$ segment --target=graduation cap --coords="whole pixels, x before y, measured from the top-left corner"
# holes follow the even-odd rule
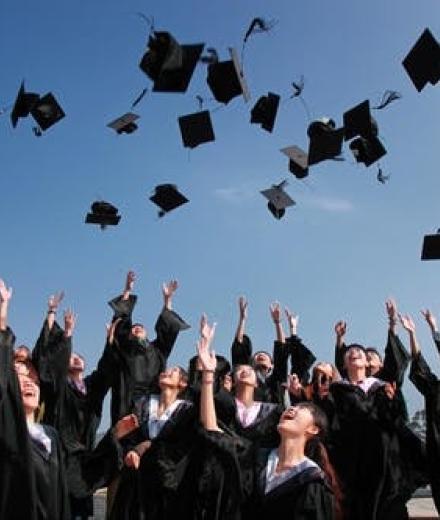
[[[179,117],[178,120],[184,146],[187,148],[194,148],[201,144],[214,141],[215,137],[209,111],[206,110]]]
[[[27,117],[34,106],[40,98],[38,94],[25,91],[24,85],[24,81],[23,81],[18,92],[11,114],[11,122],[13,127],[15,128],[17,124],[19,118],[23,118]]]
[[[135,121],[141,117],[133,113],[129,112],[116,119],[106,126],[113,129],[119,134],[125,133],[130,134],[137,130],[138,127]]]
[[[302,179],[308,176],[308,158],[307,153],[297,146],[293,145],[288,147],[282,148],[280,151],[286,155],[289,159],[289,170],[297,179]]]
[[[163,217],[167,213],[190,201],[186,197],[181,194],[175,185],[171,184],[163,184],[155,187],[155,191],[154,195],[150,197],[150,200],[160,208],[159,217]]]
[[[440,79],[440,45],[427,27],[402,62],[402,64],[418,92],[421,92],[429,81],[434,86]]]
[[[344,128],[336,129],[335,122],[331,119],[323,118],[325,119],[314,121],[309,125],[307,132],[310,139],[308,155],[308,165],[310,166],[329,159],[333,159],[341,154],[344,135]]]
[[[381,142],[378,137],[373,136],[367,139],[362,137],[357,138],[350,142],[350,147],[357,162],[364,163],[367,167],[369,166],[387,154],[386,150]]]
[[[208,71],[207,82],[213,94],[215,99],[219,102],[226,104],[234,98],[242,94],[247,103],[250,99],[250,95],[246,81],[243,75],[236,50],[233,48],[229,48],[231,59],[226,61],[212,63],[208,65]]]
[[[295,205],[295,201],[284,191],[284,187],[287,185],[287,181],[284,181],[277,185],[274,185],[270,188],[259,192],[269,201],[267,206],[269,210],[277,220],[281,219],[284,216],[286,208]]]
[[[344,134],[344,138],[346,141],[358,136],[361,136],[368,139],[371,136],[377,136],[378,132],[377,124],[375,120],[371,115],[369,100],[364,101],[343,114]]]
[[[139,65],[142,71],[154,82],[153,91],[162,92],[186,92],[195,68],[203,50],[205,44],[180,45],[169,32],[155,32],[149,37],[148,48]]]
[[[91,213],[88,213],[86,217],[85,222],[89,224],[99,224],[102,230],[108,225],[117,225],[119,222],[121,217],[118,213],[118,209],[110,203],[103,201],[95,201],[91,206]]]
[[[421,256],[421,260],[436,260],[440,259],[440,230],[438,230],[436,234],[429,235],[425,235],[424,237]]]
[[[261,96],[251,111],[251,123],[261,124],[262,128],[269,132],[272,132],[274,126],[280,100],[280,96],[276,94],[269,92],[267,96]]]
[[[39,126],[39,127],[43,132],[55,124],[60,120],[65,117],[65,113],[55,98],[52,93],[48,93],[39,99],[33,106],[30,112],[32,116]]]

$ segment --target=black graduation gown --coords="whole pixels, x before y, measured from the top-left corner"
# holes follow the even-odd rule
[[[78,469],[79,459],[92,450],[95,443],[96,434],[101,418],[103,401],[111,382],[108,376],[113,362],[108,359],[112,352],[107,348],[104,352],[95,371],[85,377],[84,382],[86,390],[85,394],[80,391],[68,381],[68,370],[72,347],[71,338],[64,338],[64,331],[55,322],[50,332],[45,321],[32,355],[34,363],[40,375],[41,389],[41,400],[44,404],[44,421],[56,428],[59,433],[65,459],[67,480],[70,493],[72,515],[85,516],[93,516],[93,496],[78,498],[73,491],[78,477],[75,473]]]
[[[261,445],[267,447],[276,446],[279,441],[277,427],[283,408],[279,405],[266,402],[262,402],[257,416],[251,424],[245,427],[241,423],[237,415],[237,409],[235,396],[225,390],[221,390],[215,394],[215,401],[216,413],[219,421],[230,430],[241,436]]]
[[[50,437],[52,446],[50,455],[35,441],[30,437],[25,419],[18,380],[13,365],[13,349],[14,337],[9,329],[5,332],[0,331],[0,455],[1,459],[0,482],[0,518],[15,520],[68,520],[70,515],[63,459],[59,440],[56,431],[48,426],[44,426],[45,433]]]
[[[157,437],[151,440],[151,446],[142,457],[139,469],[135,470],[125,467],[122,471],[112,510],[110,514],[110,519],[119,520],[169,520],[180,517],[186,511],[182,506],[187,500],[189,491],[192,487],[192,483],[186,478],[187,470],[194,445],[196,416],[196,411],[192,403],[185,401],[178,405],[165,424]],[[138,429],[122,441],[126,453],[138,443],[149,439],[148,424],[148,417],[143,416],[146,420]]]
[[[290,373],[297,375],[302,385],[308,384],[310,376],[310,369],[316,360],[314,355],[297,335],[293,335],[286,340],[289,350],[291,362],[291,368]]]
[[[327,483],[323,472],[318,468],[307,468],[297,475],[292,477],[265,494],[266,478],[266,466],[269,453],[267,451],[260,454],[257,468],[255,512],[248,517],[253,520],[266,520],[270,518],[284,518],[288,512],[288,517],[297,520],[333,520],[335,508],[333,492]]]
[[[122,417],[132,412],[134,400],[139,396],[149,393],[159,393],[158,384],[158,376],[165,369],[167,360],[180,330],[188,327],[175,312],[164,308],[159,316],[155,326],[156,338],[153,342],[139,342],[130,336],[132,322],[131,317],[137,298],[131,294],[129,299],[124,301],[119,296],[108,303],[114,311],[113,320],[121,317],[121,321],[117,326],[115,334],[115,341],[111,348],[114,362],[111,372],[112,387],[111,408],[111,419],[113,425]]]
[[[258,386],[254,393],[254,400],[259,401],[277,403],[282,403],[283,389],[281,385],[286,382],[288,370],[288,360],[289,350],[288,345],[275,341],[273,351],[273,368],[271,373],[266,377],[257,371]],[[252,365],[252,343],[248,335],[244,335],[241,343],[234,339],[231,349],[232,366],[241,365]]]
[[[270,518],[288,518],[303,520],[333,520],[334,499],[331,491],[325,482],[322,472],[317,469],[309,469],[285,482],[267,494],[264,493],[266,464],[270,450],[258,448],[247,439],[239,436],[228,430],[222,432],[205,431],[201,434],[211,456],[210,477],[215,475],[219,484],[216,488],[217,494],[213,496],[218,502],[211,502],[218,507],[194,517],[198,519],[231,520],[266,520]]]
[[[262,403],[255,421],[247,427],[243,427],[237,417],[237,410],[234,396],[221,389],[215,396],[215,404],[219,425],[224,432],[208,432],[200,427],[197,452],[193,454],[190,474],[196,484],[188,494],[190,504],[187,508],[189,518],[196,520],[235,520],[241,518],[243,510],[247,508],[254,489],[254,470],[256,455],[260,447],[269,448],[277,446],[279,442],[277,427],[282,408],[272,403]]]
[[[405,400],[401,389],[404,381],[404,376],[409,364],[411,357],[403,345],[398,335],[388,331],[387,342],[385,349],[385,353],[383,361],[383,366],[375,376],[383,381],[396,384],[396,397],[400,402],[400,407],[402,415],[402,420],[408,422],[408,414]],[[340,374],[345,376],[346,372],[344,366],[344,356],[347,348],[344,343],[341,347],[335,346],[335,364]]]
[[[382,386],[378,382],[374,383],[367,393],[355,385],[336,382],[331,385],[329,402],[334,404],[334,414],[331,433],[333,462],[344,486],[345,499],[350,518],[361,520],[401,520],[408,517],[405,504],[419,484],[410,470],[411,465],[405,453],[407,446],[401,442],[399,427],[401,412],[398,400],[387,397]]]
[[[410,379],[425,399],[426,425],[426,444],[428,467],[428,473],[435,505],[440,515],[440,381],[431,371],[422,354],[420,354],[412,360],[410,372]]]

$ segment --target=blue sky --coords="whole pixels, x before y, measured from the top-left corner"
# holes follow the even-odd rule
[[[110,312],[105,302],[121,290],[127,269],[137,271],[139,302],[135,317],[152,328],[161,304],[160,283],[175,276],[181,284],[175,305],[194,327],[179,338],[171,361],[183,363],[194,353],[198,318],[203,310],[218,323],[216,351],[227,354],[236,324],[236,299],[244,293],[250,301],[249,331],[257,348],[270,348],[274,333],[267,308],[276,299],[301,315],[299,333],[321,359],[332,359],[334,322],[344,318],[349,324],[349,340],[382,347],[386,337],[385,298],[395,296],[402,311],[415,314],[422,346],[434,370],[440,373],[440,365],[418,310],[428,306],[440,316],[439,281],[440,264],[420,262],[422,237],[440,227],[438,161],[440,91],[429,85],[418,95],[400,63],[426,26],[440,39],[440,4],[435,0],[372,0],[368,2],[308,0],[304,2],[248,0],[135,2],[72,2],[49,0],[42,3],[3,0],[0,6],[0,107],[11,105],[23,77],[29,91],[53,92],[68,115],[41,138],[33,136],[31,120],[22,120],[14,131],[6,114],[0,116],[2,252],[0,274],[15,290],[10,320],[20,342],[33,343],[43,318],[48,294],[63,288],[66,293],[65,305],[73,306],[79,315],[75,344],[92,367],[99,357]],[[206,69],[199,64],[186,95],[149,93],[135,110],[141,117],[137,133],[118,136],[105,125],[129,109],[132,101],[151,81],[137,68],[147,42],[148,28],[136,12],[154,16],[156,30],[168,30],[182,43],[207,42],[226,60],[228,46],[239,47],[249,23],[255,15],[279,21],[271,33],[252,36],[246,48],[245,71],[253,99],[247,106],[240,97],[211,115],[217,140],[189,152],[182,145],[176,118],[199,109],[194,96],[212,97],[206,84]],[[331,116],[341,125],[343,112],[367,98],[376,103],[385,89],[398,90],[404,97],[376,115],[388,155],[380,162],[390,181],[384,186],[376,181],[376,168],[356,164],[347,147],[344,162],[325,162],[313,168],[306,182],[297,181],[287,170],[287,160],[278,150],[293,143],[307,149],[307,119],[298,100],[289,100],[291,82],[304,74],[306,82],[304,96],[314,117]],[[166,182],[175,182],[191,202],[160,220],[149,198],[155,185]],[[273,134],[249,123],[252,104],[270,89],[283,97]],[[118,205],[122,216],[120,226],[104,231],[84,224],[84,215],[97,197]],[[288,191],[297,203],[279,222],[271,216],[259,191],[288,178]],[[410,383],[405,387],[412,411],[423,404]]]

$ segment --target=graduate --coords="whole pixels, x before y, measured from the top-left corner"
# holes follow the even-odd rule
[[[225,455],[218,458],[230,471],[227,476],[230,481],[229,488],[233,491],[230,495],[235,501],[220,518],[264,519],[282,517],[288,513],[294,519],[329,520],[336,518],[338,509],[333,491],[336,487],[336,478],[324,456],[325,449],[319,440],[325,429],[325,416],[314,405],[307,403],[287,409],[281,416],[277,428],[280,439],[278,447],[271,449],[258,449],[249,441],[229,432],[221,427],[217,420],[214,400],[213,385],[216,360],[214,353],[209,350],[214,334],[215,327],[207,326],[198,346],[199,357],[203,368],[200,420],[206,432],[206,440],[211,443],[213,448]],[[320,463],[325,463],[325,469],[307,455],[312,453],[316,456],[319,452]]]
[[[252,355],[252,343],[249,337],[245,333],[245,326],[248,315],[248,303],[244,297],[240,297],[238,302],[239,306],[239,320],[233,343],[231,349],[231,358],[233,367],[237,365],[251,365],[256,371],[258,384],[255,390],[255,400],[276,403],[281,402],[282,396],[281,384],[285,382],[287,377],[287,369],[288,351],[284,332],[281,325],[281,312],[279,304],[275,303],[270,306],[271,317],[276,327],[276,340],[274,344],[273,359],[269,353],[265,351],[258,351]]]
[[[7,311],[12,292],[0,279],[0,452],[1,460],[0,483],[0,518],[15,520],[69,520],[70,516],[68,495],[61,447],[57,433],[52,427],[34,422],[38,407],[40,391],[38,374],[30,362],[18,362],[13,365],[13,346],[15,338],[12,332],[7,326]]]
[[[417,449],[421,448],[416,437],[409,434],[402,439],[401,422],[402,413],[400,400],[395,398],[395,389],[391,384],[371,376],[367,376],[368,361],[364,347],[356,344],[347,345],[344,357],[344,363],[346,378],[330,386],[329,402],[333,403],[332,450],[334,463],[343,484],[349,518],[364,520],[394,519],[400,520],[408,517],[406,503],[420,483],[418,472],[414,471],[412,458],[408,452],[414,442]]]
[[[196,411],[192,403],[181,397],[187,387],[188,375],[182,367],[173,366],[160,373],[159,380],[160,394],[146,394],[138,398],[135,403],[136,414],[140,425],[133,433],[122,441],[125,454],[125,467],[122,472],[109,518],[117,520],[130,519],[155,520],[163,520],[180,517],[189,496],[193,483],[190,479],[186,479],[186,471],[194,444]]]
[[[138,298],[132,292],[135,280],[135,274],[130,271],[127,275],[125,287],[123,294],[108,303],[114,312],[113,322],[117,322],[114,337],[114,341],[111,349],[114,363],[110,376],[112,383],[111,414],[112,424],[122,417],[132,412],[136,398],[147,393],[158,392],[158,376],[165,369],[166,363],[180,330],[190,328],[172,309],[172,298],[179,284],[174,280],[162,286],[164,305],[155,327],[156,339],[152,341],[148,340],[146,328],[140,323],[132,323],[132,313]]]
[[[428,474],[432,492],[432,496],[438,513],[440,514],[440,381],[437,376],[433,374],[429,366],[424,358],[417,340],[415,324],[410,316],[401,316],[403,326],[409,335],[412,359],[410,374],[410,379],[420,393],[424,396],[425,402],[426,424],[426,443]],[[435,317],[429,310],[424,310],[423,314],[431,330],[438,350],[439,342],[437,324]]]
[[[101,420],[103,401],[111,383],[109,375],[112,364],[108,358],[110,354],[109,346],[105,349],[96,370],[85,377],[85,361],[79,354],[72,352],[72,336],[76,320],[74,313],[68,310],[65,315],[65,330],[61,329],[55,319],[57,310],[64,294],[60,293],[49,298],[47,316],[32,355],[33,362],[40,376],[41,388],[41,400],[44,404],[44,421],[58,430],[65,459],[68,486],[72,517],[84,519],[93,516],[93,495],[79,499],[75,494],[75,483],[78,477],[75,473],[80,471],[81,459],[94,449],[97,430]]]

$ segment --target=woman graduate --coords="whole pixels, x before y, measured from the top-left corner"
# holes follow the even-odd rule
[[[95,444],[96,434],[101,418],[103,401],[111,382],[108,376],[111,372],[112,362],[109,358],[112,349],[107,345],[96,369],[89,376],[84,376],[85,366],[84,359],[78,354],[72,352],[72,334],[75,324],[75,316],[70,311],[65,314],[65,330],[69,329],[68,336],[54,319],[63,293],[49,297],[47,316],[35,348],[32,353],[32,359],[40,377],[41,399],[44,404],[44,422],[51,425],[58,431],[64,454],[72,517],[85,519],[93,515],[93,496],[78,498],[75,488],[82,459],[92,451]]]
[[[332,431],[332,452],[334,464],[343,483],[349,517],[359,520],[400,520],[408,518],[406,503],[419,484],[410,453],[411,439],[402,439],[401,424],[402,413],[400,400],[395,398],[395,389],[392,385],[372,376],[367,376],[368,357],[362,345],[352,344],[347,347],[344,356],[344,365],[347,378],[331,385],[329,399],[334,404]]]
[[[191,487],[192,482],[185,482],[186,470],[194,443],[195,427],[195,413],[193,404],[181,397],[187,386],[188,377],[186,371],[176,365],[160,373],[159,380],[160,394],[146,394],[135,401],[135,412],[141,425],[122,442],[125,453],[125,463],[109,518],[116,520],[130,519],[155,520],[165,520],[179,517],[182,510],[183,501],[187,499],[186,483]]]
[[[114,366],[110,373],[112,394],[111,401],[111,416],[112,424],[116,423],[118,419],[132,412],[134,402],[138,397],[151,392],[158,392],[158,376],[165,368],[167,360],[180,331],[190,328],[176,312],[172,311],[172,299],[178,285],[175,280],[163,285],[162,291],[164,305],[156,323],[155,330],[157,335],[155,340],[150,341],[147,336],[147,331],[141,323],[132,323],[132,315],[137,299],[136,295],[132,294],[136,275],[130,271],[127,275],[125,287],[122,295],[108,302],[114,313],[113,321],[117,323],[110,358],[113,356]]]
[[[4,283],[0,279],[0,451],[1,459],[0,482],[0,518],[11,520],[69,520],[69,504],[61,448],[56,431],[51,427],[35,423],[35,414],[38,408],[40,391],[37,372],[30,363],[17,362],[14,368],[13,359],[13,346],[15,338],[12,332],[7,326],[7,310],[12,291],[6,288]]]
[[[276,341],[274,342],[273,359],[267,351],[258,351],[252,355],[252,343],[250,338],[245,333],[245,326],[248,314],[248,303],[244,297],[239,297],[239,320],[233,343],[231,349],[231,358],[233,367],[240,365],[249,365],[255,370],[257,377],[257,385],[255,389],[255,399],[263,402],[282,403],[282,397],[281,385],[286,381],[287,375],[288,350],[284,333],[281,327],[281,315],[279,303],[272,304],[270,307],[271,315],[276,327]]]
[[[277,427],[281,443],[273,450],[253,449],[252,443],[220,428],[217,419],[214,402],[213,385],[213,375],[216,363],[215,355],[209,349],[214,333],[214,327],[206,326],[205,334],[198,343],[199,360],[203,368],[200,415],[201,422],[206,432],[206,437],[214,448],[225,453],[224,460],[235,461],[235,472],[230,473],[229,478],[235,480],[230,486],[237,488],[234,495],[237,502],[235,511],[231,506],[228,513],[220,518],[264,519],[289,515],[297,520],[330,520],[336,518],[337,505],[332,488],[336,491],[336,479],[325,455],[325,449],[319,440],[325,429],[325,415],[311,403],[306,403],[287,409],[282,415]],[[311,452],[319,458],[324,468],[308,456]],[[250,480],[254,484],[249,492],[244,481]]]

